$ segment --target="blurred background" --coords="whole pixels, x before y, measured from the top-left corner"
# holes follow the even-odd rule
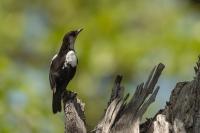
[[[178,81],[192,80],[194,75],[193,67],[197,58],[200,53],[200,5],[198,0],[94,0],[64,0],[60,1],[52,0],[23,0],[19,1],[13,0],[1,0],[0,3],[0,103],[0,133],[55,133],[64,132],[63,113],[53,115],[51,107],[52,95],[49,84],[48,77],[49,66],[52,56],[59,50],[63,36],[66,32],[83,27],[84,31],[79,36],[76,42],[76,49],[79,60],[79,64],[77,72],[68,89],[78,92],[79,97],[86,103],[85,108],[88,128],[91,130],[101,117],[109,97],[115,76],[119,73],[124,76],[123,83],[127,91],[133,93],[137,85],[146,80],[149,73],[153,66],[160,62],[164,63],[166,67],[159,81],[161,87],[156,100],[148,110],[144,117],[152,117],[158,110],[164,106],[169,97],[171,91]]]

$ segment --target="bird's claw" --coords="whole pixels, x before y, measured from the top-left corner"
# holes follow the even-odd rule
[[[68,101],[69,100],[73,100],[77,95],[77,93],[72,91],[67,91],[69,90],[65,91],[64,92],[62,95],[63,100]]]

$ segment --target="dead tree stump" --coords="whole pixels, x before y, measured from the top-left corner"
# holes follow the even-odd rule
[[[143,124],[141,125],[142,133],[200,133],[200,56],[197,64],[194,68],[195,72],[195,76],[193,80],[189,82],[181,82],[177,83],[171,94],[170,99],[167,103],[164,109],[159,111],[153,119],[149,120]]]
[[[160,63],[151,72],[147,81],[138,85],[133,95],[129,99],[129,94],[124,95],[124,88],[121,84],[122,76],[118,75],[115,80],[110,99],[106,110],[104,116],[97,125],[92,132],[95,133],[200,133],[200,56],[197,65],[194,67],[195,71],[195,76],[193,80],[189,82],[182,82],[178,83],[173,90],[169,100],[166,104],[165,108],[160,110],[153,118],[147,119],[144,123],[140,123],[143,116],[150,104],[154,102],[157,94],[159,90],[159,86],[156,87],[156,84],[164,68],[164,65]],[[64,103],[65,123],[65,133],[86,133],[84,109],[84,104],[77,98],[75,93],[65,91],[63,103]]]

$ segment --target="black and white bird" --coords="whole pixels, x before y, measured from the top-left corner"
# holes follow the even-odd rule
[[[76,68],[78,63],[78,61],[75,50],[74,49],[74,44],[76,39],[78,35],[83,29],[79,29],[77,30],[71,31],[66,34],[65,33],[61,47],[59,51],[52,59],[50,67],[49,77],[51,89],[53,92],[53,96],[52,105],[53,113],[61,112],[61,103],[62,95],[71,79],[73,78],[76,72]]]

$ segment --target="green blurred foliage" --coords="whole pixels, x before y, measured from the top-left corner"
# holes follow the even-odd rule
[[[20,133],[46,133],[63,132],[64,128],[63,118],[63,114],[53,115],[51,109],[52,92],[50,90],[48,79],[49,64],[52,57],[59,49],[63,35],[68,31],[82,27],[85,29],[78,38],[76,44],[76,49],[79,59],[79,63],[78,70],[74,79],[70,84],[68,88],[77,92],[81,98],[86,104],[87,127],[92,128],[101,117],[110,93],[114,76],[118,73],[124,74],[124,82],[125,86],[129,92],[138,84],[146,78],[147,74],[154,65],[160,62],[166,64],[166,68],[161,80],[161,88],[158,99],[163,100],[162,94],[167,100],[166,92],[162,88],[171,90],[177,81],[191,79],[193,74],[192,67],[200,51],[200,17],[198,8],[192,5],[189,1],[171,0],[100,0],[64,0],[60,1],[52,0],[23,0],[19,1],[13,0],[1,0],[0,3],[0,102],[0,133],[7,133],[13,132]],[[146,112],[151,115],[159,109],[161,105],[157,102]]]

